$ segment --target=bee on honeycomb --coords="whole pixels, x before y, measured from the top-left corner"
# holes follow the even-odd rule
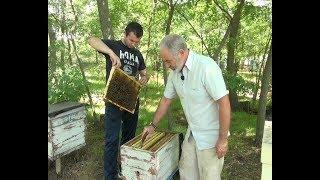
[[[121,69],[113,67],[110,72],[110,75],[107,84],[107,88],[106,92],[105,99],[121,108],[126,110],[132,113],[134,113],[134,112],[136,105],[138,96],[141,88],[141,84],[121,70]]]

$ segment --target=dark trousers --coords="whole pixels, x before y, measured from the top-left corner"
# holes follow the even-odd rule
[[[121,145],[125,143],[134,138],[137,126],[138,117],[139,109],[139,100],[138,100],[135,112],[132,114],[124,110],[120,111],[119,107],[116,106],[110,103],[106,103],[104,125],[105,123],[105,138],[104,161],[104,172],[105,180],[112,180],[117,179],[118,171],[118,167],[117,158],[119,153],[120,133],[120,129],[122,130],[121,139]]]

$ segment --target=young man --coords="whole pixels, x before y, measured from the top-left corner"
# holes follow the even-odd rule
[[[144,59],[140,51],[135,48],[139,43],[143,33],[143,28],[138,22],[131,22],[126,26],[124,35],[121,40],[117,40],[101,39],[94,37],[89,38],[89,44],[96,50],[105,55],[106,59],[106,78],[107,80],[112,66],[120,67],[125,72],[129,75],[134,77],[138,80],[140,74],[140,83],[144,85],[148,80]],[[134,114],[132,114],[108,102],[106,103],[105,112],[105,138],[104,165],[105,180],[113,180],[118,178],[117,158],[119,153],[119,134],[121,128],[122,132],[121,145],[132,139],[135,135],[137,125],[139,109],[139,99]]]
[[[224,161],[224,155],[226,154],[228,145],[228,136],[230,121],[230,105],[227,91],[221,70],[214,60],[208,57],[196,53],[188,49],[184,39],[177,35],[168,35],[160,42],[160,55],[166,67],[173,70],[169,75],[163,96],[155,113],[154,118],[150,125],[144,128],[143,134],[147,133],[147,140],[156,128],[159,122],[166,112],[174,97],[179,96],[188,124],[188,128],[182,146],[182,153],[179,165],[180,180],[220,180],[220,176]]]

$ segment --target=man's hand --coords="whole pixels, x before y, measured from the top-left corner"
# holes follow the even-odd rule
[[[227,138],[218,138],[217,142],[216,143],[215,148],[218,159],[219,159],[224,156],[225,156],[226,152],[227,154],[228,148],[228,142]]]
[[[142,136],[143,137],[147,132],[147,135],[145,141],[147,141],[152,135],[155,131],[154,127],[150,125],[148,126],[146,126],[143,131]]]
[[[147,75],[143,75],[143,77],[142,75],[139,81],[142,85],[144,85],[148,82],[149,78]]]
[[[112,61],[112,66],[121,67],[121,63],[119,58],[105,43],[100,39],[96,37],[90,37],[88,40],[89,45],[99,52],[106,54],[108,54],[110,57],[111,63]]]
[[[116,67],[120,68],[121,66],[120,58],[119,58],[114,52],[110,53],[109,57],[110,55],[110,59],[112,62],[112,66],[116,66]]]

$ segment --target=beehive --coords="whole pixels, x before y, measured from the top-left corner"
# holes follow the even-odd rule
[[[137,179],[150,180],[154,179],[159,180],[163,180],[170,179],[178,169],[179,158],[180,148],[179,138],[179,134],[174,132],[169,132],[159,131],[158,134],[154,134],[150,139],[145,141],[142,148],[141,145],[141,134],[137,136],[133,139],[126,143],[121,146],[121,163],[122,175],[127,179]],[[152,143],[153,139],[155,141]],[[152,142],[149,144],[147,143]]]
[[[141,88],[141,84],[137,81],[136,82],[135,78],[128,75],[122,70],[118,68],[112,67],[107,83],[106,87],[105,96],[105,101],[108,101],[117,106],[131,113],[134,113],[137,101],[138,96]]]
[[[67,154],[84,146],[85,144],[85,127],[86,129],[85,119],[86,117],[84,104],[76,102],[62,102],[48,106],[48,158],[51,160],[55,160]]]
[[[261,149],[261,157],[262,169],[261,180],[271,180],[272,178],[272,121],[265,121],[263,137]]]

